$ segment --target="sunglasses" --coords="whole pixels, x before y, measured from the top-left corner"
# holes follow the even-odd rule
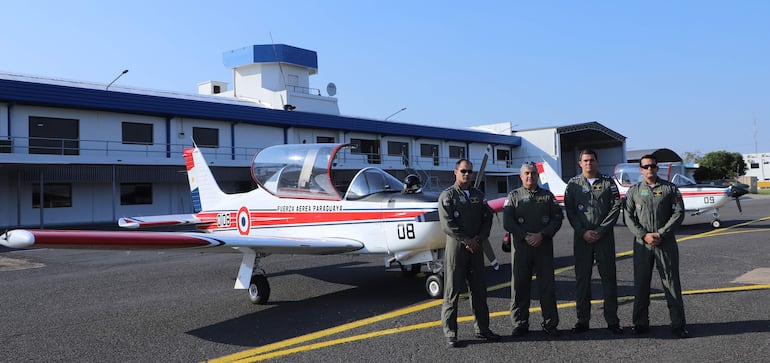
[[[654,164],[650,164],[648,165],[642,165],[640,166],[641,168],[646,170],[649,169],[656,169],[658,166]]]
[[[463,174],[469,174],[473,173],[473,171],[469,169],[460,169],[459,172]]]

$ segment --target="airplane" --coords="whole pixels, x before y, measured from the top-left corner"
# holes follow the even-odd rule
[[[713,216],[711,224],[714,229],[722,226],[718,210],[725,205],[732,199],[734,199],[740,212],[742,212],[739,198],[748,193],[747,189],[734,185],[725,187],[710,185],[697,184],[690,178],[684,175],[683,171],[684,167],[680,164],[668,163],[659,163],[658,176],[676,184],[682,195],[685,209],[691,216],[698,215],[711,211]],[[555,195],[560,204],[564,204],[564,195],[567,185],[554,169],[546,161],[537,163],[540,176],[540,182]],[[622,198],[624,198],[627,191],[634,183],[643,180],[637,164],[631,163],[616,164],[613,179],[617,185]]]
[[[426,279],[425,288],[431,298],[443,297],[443,260],[446,237],[440,225],[438,215],[438,193],[426,193],[413,183],[405,184],[380,168],[344,169],[342,165],[362,156],[351,153],[352,144],[289,144],[268,147],[257,153],[252,161],[251,175],[258,187],[248,192],[228,194],[221,190],[198,146],[184,149],[184,157],[195,214],[183,214],[122,218],[117,222],[120,227],[131,229],[185,225],[195,226],[196,232],[32,230],[18,229],[9,231],[0,236],[0,245],[12,248],[44,247],[49,248],[115,249],[186,249],[201,252],[239,252],[243,255],[234,288],[246,290],[251,303],[264,304],[269,300],[270,286],[259,262],[270,254],[303,254],[316,255],[339,254],[384,254],[386,267],[399,267],[407,274],[417,274],[425,264],[431,273]],[[497,211],[502,209],[503,197],[493,203]]]

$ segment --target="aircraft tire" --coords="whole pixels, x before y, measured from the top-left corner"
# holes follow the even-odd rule
[[[426,291],[430,297],[436,299],[443,298],[444,282],[443,274],[431,274],[426,280],[425,287]]]
[[[718,219],[714,219],[711,223],[712,227],[715,228],[720,228],[721,226],[721,221]]]
[[[269,283],[267,279],[264,275],[258,274],[252,275],[251,281],[247,290],[250,301],[254,304],[260,305],[267,303],[270,293],[270,288]]]

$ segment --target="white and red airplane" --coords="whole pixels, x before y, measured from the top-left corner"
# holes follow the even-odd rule
[[[260,265],[260,259],[271,254],[384,254],[386,267],[399,266],[406,272],[419,272],[424,263],[431,272],[425,284],[429,296],[437,298],[443,295],[443,253],[446,237],[438,220],[438,194],[423,193],[418,185],[406,185],[382,169],[371,167],[357,170],[341,168],[341,164],[361,156],[350,153],[351,144],[301,144],[272,146],[261,151],[252,159],[251,174],[258,187],[250,192],[227,194],[220,189],[198,147],[185,149],[184,154],[188,178],[196,213],[191,214],[122,218],[117,222],[121,227],[133,229],[177,225],[194,225],[198,232],[30,230],[11,230],[0,236],[0,244],[12,248],[44,247],[49,248],[116,249],[189,249],[201,252],[241,252],[243,256],[234,289],[247,289],[250,300],[257,305],[267,303],[271,289]],[[504,203],[502,198],[491,203],[498,212]]]
[[[685,210],[693,215],[698,215],[711,211],[713,216],[712,227],[719,228],[722,222],[719,218],[718,209],[724,206],[732,199],[736,201],[739,211],[742,211],[739,198],[749,192],[745,189],[738,186],[723,187],[711,185],[699,185],[683,174],[676,172],[676,166],[669,163],[659,163],[659,177],[670,181],[678,186],[683,198]],[[563,180],[547,162],[537,163],[540,175],[540,182],[554,194],[559,202],[563,205],[564,201],[564,195],[567,185]],[[613,178],[619,190],[621,197],[625,197],[626,191],[635,183],[642,180],[642,176],[637,164],[629,163],[617,164]]]

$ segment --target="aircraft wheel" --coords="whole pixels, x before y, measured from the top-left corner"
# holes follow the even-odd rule
[[[714,219],[711,223],[711,224],[713,228],[717,228],[721,227],[721,221],[718,219]]]
[[[444,279],[442,274],[433,274],[426,279],[425,287],[428,294],[432,298],[436,299],[443,298],[444,283]]]
[[[402,266],[400,266],[403,276],[406,277],[410,278],[415,276],[421,272],[421,264],[413,264],[409,266],[400,265]]]
[[[264,275],[258,274],[252,276],[248,291],[249,298],[252,303],[260,305],[267,303],[270,293],[270,287],[267,279]]]

